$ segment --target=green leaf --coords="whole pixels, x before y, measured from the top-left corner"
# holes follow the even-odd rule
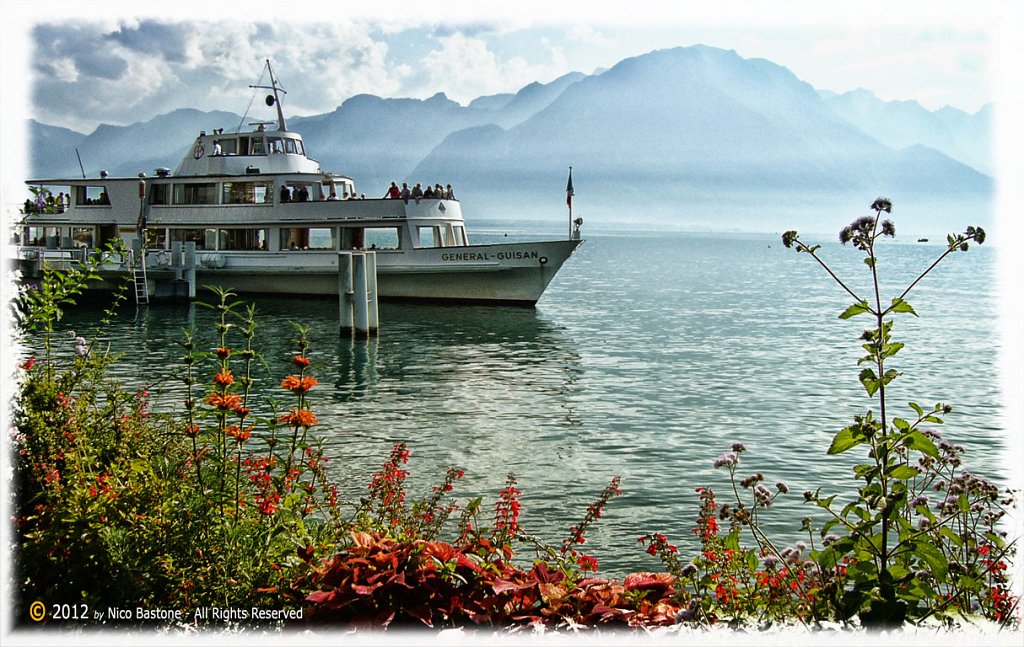
[[[861,371],[859,375],[859,379],[869,396],[873,396],[878,390],[880,385],[876,375],[872,369],[868,369],[866,368]]]
[[[908,405],[914,410],[918,417],[922,417],[924,415],[924,411],[922,407],[914,402],[909,402]]]
[[[835,455],[846,451],[860,444],[862,444],[867,440],[865,436],[855,431],[853,427],[847,427],[839,432],[833,439],[832,443],[827,452],[830,455]]]
[[[913,431],[905,437],[903,442],[904,446],[937,459],[940,458],[940,454],[936,446],[929,437],[925,436],[921,431]]]
[[[822,536],[826,535],[830,529],[843,522],[840,518],[833,517],[825,522],[822,527],[821,532]]]
[[[830,507],[837,495],[833,495],[817,502],[818,507],[826,509],[830,509]]]
[[[870,313],[871,311],[866,301],[862,301],[849,307],[838,317],[841,319],[848,319],[854,316],[866,313]]]
[[[862,464],[854,467],[854,474],[859,478],[870,482],[878,473],[879,468],[878,465],[872,464]]]
[[[907,465],[901,465],[890,471],[890,477],[901,480],[907,480],[916,477],[920,472],[917,468]]]
[[[948,539],[953,542],[953,544],[959,547],[963,545],[964,539],[945,524],[940,529],[940,534]]]
[[[877,580],[877,569],[870,558],[863,560],[859,560],[848,568],[848,573],[854,581],[861,582],[869,582]]]
[[[905,345],[901,342],[894,342],[884,346],[881,353],[883,358],[888,358],[896,355]]]
[[[909,313],[915,316],[918,316],[909,303],[900,298],[893,298],[892,303],[889,309],[891,312],[898,313]]]
[[[884,374],[882,381],[884,385],[887,385],[898,376],[903,374],[895,369],[887,369]]]
[[[901,418],[894,418],[892,422],[893,426],[894,426],[901,431],[904,432],[908,431],[911,428],[909,422]]]

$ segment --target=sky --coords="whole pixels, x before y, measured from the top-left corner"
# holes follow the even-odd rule
[[[360,8],[293,2],[282,5],[181,1],[169,3],[77,2],[5,0],[3,30],[7,58],[19,57],[22,100],[4,108],[45,123],[90,133],[100,124],[127,125],[184,107],[242,113],[253,96],[248,86],[256,81],[268,57],[288,94],[285,105],[292,116],[327,113],[355,94],[423,98],[441,92],[464,105],[478,96],[515,91],[534,81],[545,83],[571,71],[590,73],[654,49],[701,44],[736,50],[744,58],[765,58],[786,67],[815,88],[841,92],[865,87],[884,100],[915,100],[932,110],[948,105],[971,113],[993,100],[999,13],[942,11],[943,2],[904,4],[917,10],[887,8],[879,15],[871,2],[858,3],[857,15],[829,14],[809,3],[726,2],[713,9],[688,9],[686,3],[647,2],[636,8],[620,2],[561,3],[524,0],[515,11],[487,2],[412,3],[384,1]]]

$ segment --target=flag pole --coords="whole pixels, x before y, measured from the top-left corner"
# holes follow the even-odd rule
[[[568,231],[569,239],[572,239],[572,226],[573,222],[572,215],[572,200],[574,193],[572,178],[572,166],[569,166],[569,173],[566,191],[567,195],[568,217],[568,225],[569,227]]]

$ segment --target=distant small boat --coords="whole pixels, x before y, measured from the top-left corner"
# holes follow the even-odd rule
[[[929,242],[927,238],[919,238],[916,242],[923,243]]]

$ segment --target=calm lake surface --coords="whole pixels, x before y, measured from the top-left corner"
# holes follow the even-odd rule
[[[310,393],[329,460],[328,469],[351,500],[358,498],[394,443],[406,441],[412,452],[409,486],[413,496],[426,496],[450,464],[467,471],[455,492],[460,502],[482,495],[489,513],[508,473],[514,473],[523,492],[524,529],[557,546],[613,476],[621,476],[623,492],[589,533],[586,549],[597,557],[606,577],[662,567],[634,541],[645,532],[664,532],[690,556],[699,486],[712,486],[726,501],[728,476],[711,464],[736,441],[746,443],[739,476],[762,471],[769,487],[782,480],[792,489],[764,517],[782,545],[799,539],[800,519],[813,511],[801,502],[804,489],[840,494],[852,489],[851,466],[865,457],[861,451],[834,458],[825,454],[834,434],[871,405],[858,382],[859,335],[869,320],[836,318],[852,301],[809,256],[784,249],[775,235],[706,235],[660,232],[627,236],[589,230],[586,243],[568,262],[535,309],[382,305],[380,339],[356,342],[339,337],[336,301],[259,298],[257,343],[269,366],[260,381],[268,394],[286,401],[276,386],[290,370],[294,321],[311,328],[314,373],[322,384]],[[968,448],[965,463],[974,472],[999,481],[1007,476],[1002,454],[1007,441],[1000,417],[998,306],[995,298],[996,249],[976,248],[948,259],[906,298],[921,316],[897,319],[893,335],[908,345],[893,362],[905,375],[890,385],[897,415],[910,416],[906,401],[955,405],[941,433]],[[144,308],[125,307],[114,324],[97,332],[97,311],[70,312],[64,326],[108,342],[125,357],[115,371],[126,384],[150,387],[158,409],[181,411],[184,389],[172,376],[179,367],[181,330],[192,323],[206,346],[213,348],[213,311],[193,305],[156,305]],[[936,243],[890,243],[883,246],[880,267],[888,287],[887,303],[942,251]],[[867,295],[869,277],[858,251],[825,240],[821,253],[849,283]],[[474,236],[474,242],[524,239],[520,231],[493,227]]]

